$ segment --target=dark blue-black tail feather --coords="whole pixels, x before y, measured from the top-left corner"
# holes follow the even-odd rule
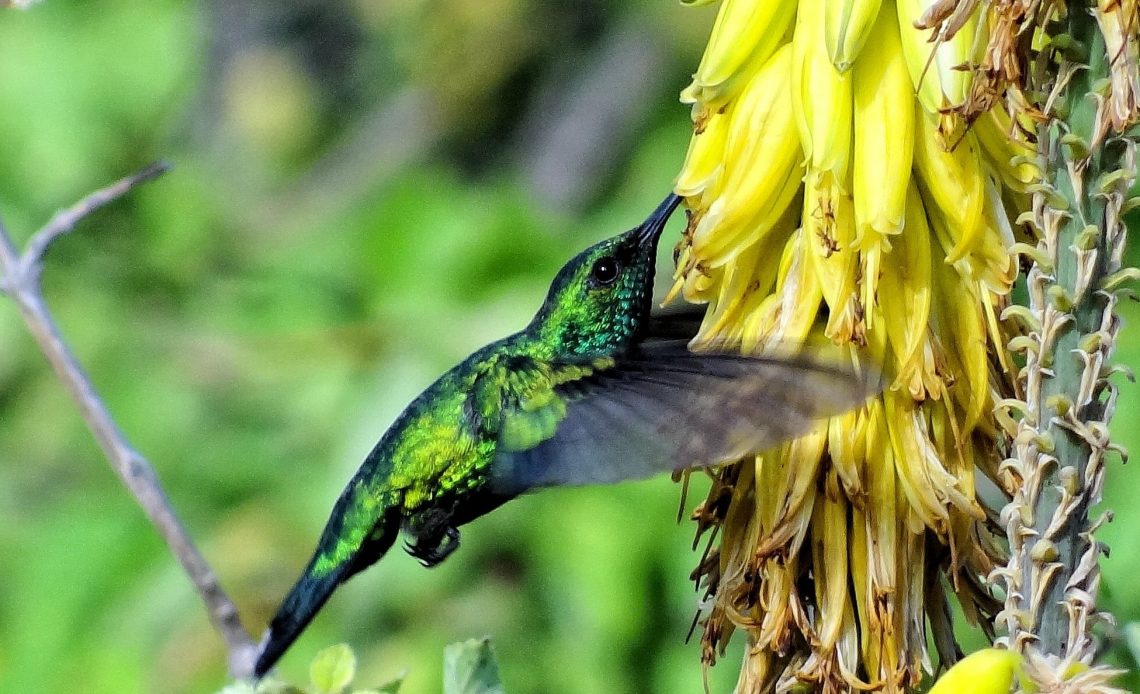
[[[300,578],[287,595],[270,624],[268,632],[263,641],[254,670],[255,677],[259,679],[265,675],[300,635],[327,601],[335,589],[354,575],[377,561],[389,550],[396,538],[399,528],[399,516],[395,513],[389,513],[377,525],[372,534],[351,559],[326,572],[315,572],[315,566],[326,544],[323,537],[316,554]]]
[[[339,569],[331,573],[317,578],[306,572],[292,589],[272,620],[266,637],[261,648],[255,667],[255,676],[260,679],[267,673],[307,626],[329,597],[335,588],[345,580],[344,571]]]

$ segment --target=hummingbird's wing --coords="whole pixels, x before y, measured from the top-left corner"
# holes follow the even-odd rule
[[[681,340],[645,344],[636,354],[572,380],[551,387],[553,397],[538,397],[536,406],[525,403],[507,409],[491,476],[494,491],[513,495],[538,487],[616,482],[694,466],[709,466],[731,462],[747,454],[760,452],[807,432],[816,420],[857,407],[879,388],[877,373],[860,375],[851,370],[805,357],[779,358],[689,351]]]
[[[647,319],[643,339],[651,340],[656,339],[675,339],[691,340],[697,335],[706,315],[706,305],[680,304],[654,311]]]

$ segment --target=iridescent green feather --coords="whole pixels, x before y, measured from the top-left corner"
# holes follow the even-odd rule
[[[555,390],[565,383],[581,380],[614,365],[614,359],[598,358],[587,364],[554,365],[547,363],[536,363],[535,367],[521,373],[512,374],[508,381],[509,386],[505,394],[512,405],[504,410],[498,440],[500,454],[529,450],[553,437],[567,413],[565,398]]]

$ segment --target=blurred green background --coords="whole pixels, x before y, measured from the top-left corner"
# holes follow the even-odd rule
[[[703,47],[715,8],[683,9],[670,0],[397,0],[311,1],[49,0],[27,12],[0,11],[0,215],[20,242],[61,206],[160,157],[176,170],[92,218],[52,250],[44,288],[65,333],[129,437],[156,466],[173,502],[257,634],[306,560],[340,488],[393,417],[427,383],[476,347],[525,325],[561,262],[587,243],[633,226],[661,199],[681,162],[689,133],[687,112],[676,100]],[[616,487],[551,491],[519,500],[464,530],[462,552],[430,572],[399,551],[343,588],[281,664],[284,678],[305,683],[307,662],[322,646],[347,640],[361,657],[359,685],[377,684],[407,670],[406,693],[439,691],[442,649],[452,641],[488,634],[494,637],[509,692],[694,692],[703,687],[697,647],[683,643],[697,600],[689,581],[691,528],[674,524],[679,487],[661,479]],[[0,306],[0,692],[210,692],[225,682],[224,653],[185,577],[107,466],[10,305]],[[1140,571],[1140,512],[1129,500],[1139,481],[1135,468],[1113,464],[1107,493],[1117,518],[1101,535],[1114,549],[1104,568],[1104,604],[1123,624],[1140,618],[1134,582]],[[1122,443],[1140,449],[1135,388],[1125,386],[1115,425]],[[709,677],[713,691],[729,691],[743,645],[738,641]],[[1119,346],[1123,362],[1140,366],[1135,303],[1127,305],[1132,321]]]

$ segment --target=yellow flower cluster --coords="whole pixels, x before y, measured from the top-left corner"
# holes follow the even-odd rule
[[[1011,336],[1001,318],[1018,268],[1013,253],[1016,218],[1038,173],[1028,139],[999,105],[967,124],[958,108],[971,96],[971,69],[987,42],[987,23],[977,9],[954,20],[957,33],[937,35],[915,27],[936,0],[723,0],[700,66],[681,100],[692,104],[694,134],[675,188],[690,208],[689,224],[677,251],[676,294],[709,306],[699,339],[740,344],[747,351],[826,339],[886,375],[887,389],[864,408],[822,423],[813,433],[724,473],[731,486],[731,503],[711,498],[698,513],[723,527],[718,560],[701,564],[714,600],[704,623],[705,658],[712,660],[734,628],[745,629],[750,644],[738,691],[757,692],[799,681],[830,690],[893,690],[916,684],[931,664],[927,651],[927,625],[942,659],[954,657],[946,589],[956,593],[968,619],[988,626],[996,605],[982,582],[1000,557],[976,493],[979,471],[993,480],[1000,460],[994,404],[1012,393],[1012,369],[1004,347]]]

